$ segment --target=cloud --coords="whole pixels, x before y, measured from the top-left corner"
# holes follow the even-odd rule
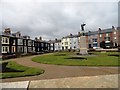
[[[2,0],[2,29],[9,27],[11,28],[13,32],[20,31],[25,35],[29,35],[33,38],[37,36],[37,37],[41,36],[45,39],[48,39],[61,38],[64,36],[68,35],[69,33],[78,34],[76,33],[80,31],[80,24],[84,22],[86,23],[85,31],[93,30],[97,30],[99,27],[104,28],[108,28],[112,26],[112,25],[117,26],[118,15],[118,11],[117,2],[73,2],[38,2],[38,0],[21,1],[18,0],[19,2],[11,0]]]

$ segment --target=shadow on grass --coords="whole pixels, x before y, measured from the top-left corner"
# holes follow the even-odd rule
[[[110,54],[107,56],[111,56],[120,57],[120,55],[116,54]]]
[[[10,72],[8,73],[13,72],[25,72],[21,70],[17,70],[6,67],[3,71],[2,69],[2,73],[5,73]]]
[[[87,58],[81,57],[71,57],[67,58],[64,59],[72,59],[83,60],[87,60]]]
[[[57,55],[53,55],[56,56],[66,56],[66,54],[55,54]]]

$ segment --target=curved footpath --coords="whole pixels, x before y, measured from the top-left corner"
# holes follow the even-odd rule
[[[71,77],[86,76],[93,76],[102,75],[117,74],[118,72],[118,67],[96,67],[90,66],[92,67],[88,66],[68,66],[54,65],[42,64],[35,62],[34,63],[31,59],[34,57],[39,56],[41,55],[33,55],[35,56],[31,56],[19,58],[7,60],[5,61],[14,61],[21,65],[27,66],[30,67],[40,68],[45,70],[45,73],[40,75],[35,76],[23,77],[12,78],[6,79],[2,79],[2,82],[8,82],[23,81],[28,81],[28,80],[30,81],[35,80],[50,79],[62,78]],[[46,55],[48,54],[44,54],[42,55]],[[51,54],[53,53],[48,53]]]

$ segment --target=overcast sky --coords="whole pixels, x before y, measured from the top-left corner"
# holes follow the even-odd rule
[[[44,2],[40,2],[40,0],[2,0],[2,30],[7,27],[10,27],[12,30],[12,32],[16,32],[19,31],[24,35],[30,35],[32,39],[35,37],[43,36],[43,39],[48,39],[46,40],[57,38],[61,38],[71,33],[74,34],[78,34],[76,33],[80,31],[80,24],[84,23],[82,22],[86,23],[85,31],[94,31],[98,29],[99,27],[102,28],[111,28],[113,24],[113,26],[117,27],[118,23],[118,3],[116,2],[74,2],[74,0],[73,0],[70,2],[63,2],[65,1],[59,2],[47,2],[49,1]]]

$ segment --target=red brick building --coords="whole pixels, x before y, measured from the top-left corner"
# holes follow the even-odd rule
[[[113,26],[111,27],[113,28],[103,29],[100,28],[96,31],[90,31],[86,33],[87,42],[88,46],[88,48],[92,48],[93,46],[93,48],[102,47],[104,46],[104,48],[111,48],[109,47],[113,48],[117,48],[120,44],[120,38],[119,40],[120,36],[120,27],[117,27],[117,28]]]

